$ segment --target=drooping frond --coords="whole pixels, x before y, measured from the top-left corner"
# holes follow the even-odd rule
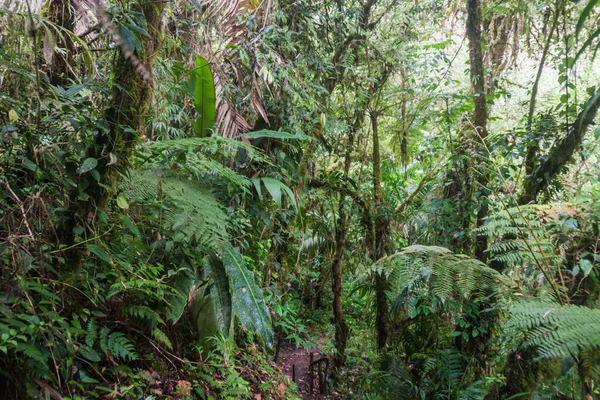
[[[247,330],[260,335],[266,345],[272,346],[273,342],[273,334],[270,313],[265,303],[262,291],[255,281],[254,275],[247,267],[239,249],[234,247],[229,243],[225,243],[220,250],[220,256],[212,255],[205,259],[206,277],[211,283],[195,293],[193,314],[203,346],[210,346],[209,338],[218,332],[227,337],[230,332],[231,320],[235,314]]]
[[[218,243],[225,242],[227,238],[228,218],[221,205],[209,191],[198,183],[183,180],[176,176],[156,171],[148,171],[144,172],[132,171],[129,179],[125,181],[123,187],[128,197],[134,202],[139,201],[143,203],[151,201],[163,202],[162,218],[166,227],[181,235],[182,240],[193,240],[207,247],[213,247]]]
[[[526,334],[525,346],[534,347],[537,351],[538,357],[542,359],[551,358],[563,358],[571,356],[576,357],[582,353],[591,350],[596,350],[600,348],[600,310],[573,305],[561,305],[553,302],[536,300],[519,302],[509,308],[511,317],[506,326],[524,330]]]
[[[450,299],[484,298],[494,293],[506,282],[506,278],[481,262],[465,255],[455,254],[443,247],[414,245],[407,247],[401,252],[382,259],[373,267],[373,271],[382,272],[389,276],[390,291],[396,298],[396,304],[400,305],[406,297],[424,289],[429,290],[435,295],[436,299],[442,303]]]

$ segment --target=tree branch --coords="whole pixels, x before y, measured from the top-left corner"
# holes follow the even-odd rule
[[[536,201],[538,196],[542,191],[546,190],[549,184],[560,172],[565,165],[571,162],[576,149],[580,146],[587,130],[594,123],[594,119],[600,107],[600,91],[598,91],[587,101],[583,109],[579,114],[575,122],[567,127],[567,135],[551,149],[548,156],[533,173],[526,177],[523,191],[518,200],[518,204],[525,204]]]
[[[421,180],[418,186],[404,202],[397,206],[398,207],[394,210],[398,213],[403,213],[406,208],[407,207],[413,203],[416,197],[421,191],[425,185],[431,178],[431,171],[429,171]]]

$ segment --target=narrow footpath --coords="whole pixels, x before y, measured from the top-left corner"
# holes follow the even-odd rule
[[[302,348],[297,348],[291,344],[287,344],[282,348],[279,363],[285,374],[292,378],[295,365],[295,376],[299,394],[303,400],[330,399],[336,399],[337,397],[328,393],[328,395],[322,395],[318,392],[320,388],[315,374],[313,393],[310,393],[309,371],[310,355],[311,351],[314,355],[314,360],[320,358],[325,355],[320,348],[323,346],[327,338],[325,336],[321,336],[316,343],[317,347],[311,348],[309,352]]]

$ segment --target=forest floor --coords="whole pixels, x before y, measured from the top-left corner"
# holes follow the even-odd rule
[[[313,393],[310,393],[309,371],[310,354],[312,351],[315,360],[325,355],[321,349],[324,347],[327,337],[323,335],[317,339],[314,346],[307,351],[303,348],[298,348],[291,344],[284,344],[280,358],[279,363],[284,373],[292,379],[293,375],[293,368],[295,365],[296,375],[296,383],[299,394],[303,400],[332,399],[337,399],[336,394],[323,395],[319,394],[319,389],[317,375],[315,370],[315,377]]]

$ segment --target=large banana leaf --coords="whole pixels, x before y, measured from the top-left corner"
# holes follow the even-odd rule
[[[268,346],[272,346],[273,342],[273,334],[270,315],[265,303],[261,289],[256,285],[253,274],[246,266],[238,248],[234,248],[231,244],[227,243],[222,250],[222,256],[229,280],[229,284],[232,301],[232,308],[234,313],[249,330],[260,335]]]
[[[194,128],[198,136],[203,137],[210,135],[211,131],[214,127],[216,111],[216,94],[213,76],[208,61],[197,55],[196,62],[196,67],[191,75],[188,85],[188,92],[193,95],[195,109],[198,115],[194,124]]]

